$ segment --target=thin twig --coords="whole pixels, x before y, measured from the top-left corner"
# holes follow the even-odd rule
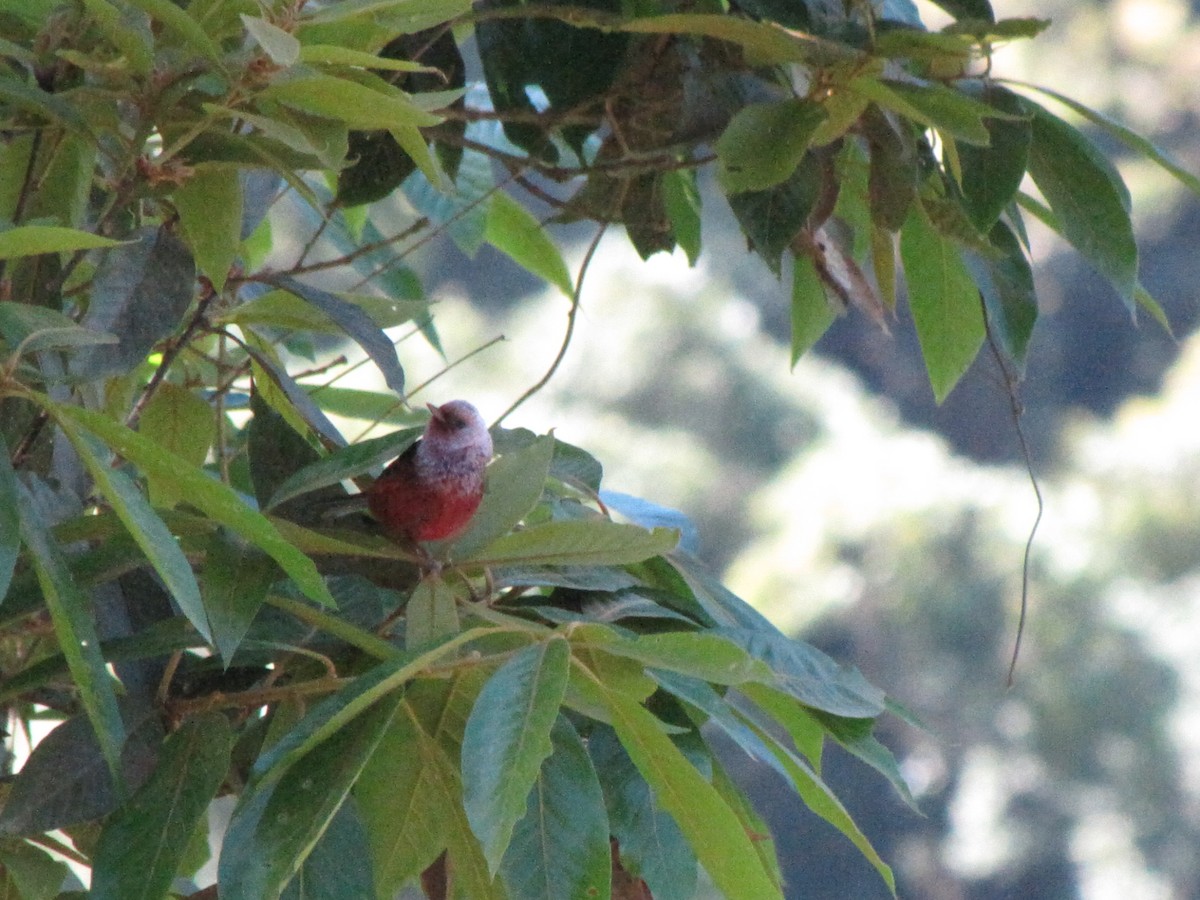
[[[994,335],[985,307],[983,311],[985,331],[990,349],[1002,374],[1013,423],[1021,453],[1037,505],[1037,511],[1026,540],[1023,554],[1020,608],[1016,634],[1006,680],[1007,688],[1013,687],[1015,680],[1015,671],[1020,653],[1028,615],[1028,602],[1032,548],[1044,511],[1044,501],[1040,486],[1033,469],[1032,456],[1022,422],[1023,410],[1017,394],[1017,378],[1008,368]]]
[[[125,423],[127,427],[134,428],[148,404],[158,389],[174,361],[183,348],[188,344],[198,328],[205,322],[207,310],[217,295],[210,285],[200,300],[195,312],[182,333],[164,350],[162,360],[128,416]]]
[[[498,425],[521,405],[538,392],[551,380],[564,359],[572,340],[576,319],[581,303],[582,289],[593,258],[600,242],[608,227],[608,223],[601,223],[587,249],[580,267],[567,319],[567,326],[562,343],[556,356],[548,370],[541,379],[527,390],[493,423]]]

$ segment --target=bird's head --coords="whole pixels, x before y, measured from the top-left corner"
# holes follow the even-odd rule
[[[443,450],[451,451],[473,449],[487,458],[491,457],[493,450],[492,440],[485,421],[477,409],[469,402],[462,400],[454,400],[440,406],[432,404],[426,405],[431,414],[423,439]]]

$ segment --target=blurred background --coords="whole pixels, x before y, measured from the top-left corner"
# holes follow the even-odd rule
[[[1046,511],[1033,546],[1028,631],[1012,688],[1005,681],[1016,628],[1024,547],[1037,512],[1034,492],[1021,457],[1004,378],[986,351],[943,406],[935,408],[907,313],[901,308],[887,335],[853,312],[838,322],[812,353],[789,372],[787,287],[745,250],[727,211],[710,191],[701,263],[691,269],[681,254],[640,261],[620,231],[606,235],[587,279],[573,341],[555,378],[504,423],[547,431],[590,450],[606,465],[606,486],[683,510],[698,525],[704,558],[731,586],[782,626],[861,670],[927,724],[926,732],[889,720],[881,735],[900,759],[923,816],[905,807],[872,771],[831,751],[825,774],[898,876],[901,896],[934,900],[1200,898],[1200,343],[1190,336],[1198,316],[1200,203],[1163,174],[1091,132],[1122,169],[1134,195],[1143,282],[1168,311],[1175,337],[1147,318],[1136,326],[1103,280],[1043,230],[1033,230],[1041,311],[1019,400]],[[1188,0],[996,1],[997,16],[1049,16],[1055,25],[1035,42],[998,51],[995,74],[1051,86],[1145,133],[1194,173],[1200,170],[1200,22]],[[408,260],[424,282],[450,360],[503,336],[413,398],[421,403],[468,396],[493,420],[546,371],[559,347],[571,304],[486,247],[472,259],[440,240]],[[770,772],[746,764],[741,773],[774,828],[791,898],[883,898],[886,888],[848,842],[802,809]],[[399,346],[412,385],[438,374],[445,362],[415,336]],[[576,268],[590,231],[569,232]],[[400,198],[393,215],[412,221]]]

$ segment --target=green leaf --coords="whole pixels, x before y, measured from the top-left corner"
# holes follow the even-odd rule
[[[17,501],[20,518],[20,534],[27,548],[60,646],[107,765],[114,778],[119,780],[120,752],[125,739],[125,729],[118,709],[115,691],[91,619],[87,599],[76,584],[60,548],[43,519],[31,494],[23,485],[19,485]]]
[[[156,21],[162,25],[165,31],[177,37],[184,47],[206,58],[216,64],[219,69],[222,65],[222,54],[220,49],[210,37],[201,24],[194,19],[183,9],[168,0],[127,0],[133,5],[145,11]]]
[[[488,207],[485,239],[528,271],[557,287],[569,298],[574,292],[574,284],[557,246],[547,235],[544,229],[533,215],[504,191],[496,191]]]
[[[999,221],[990,229],[989,242],[999,252],[994,255],[965,250],[963,257],[984,299],[988,325],[1002,348],[1019,370],[1023,370],[1029,341],[1038,315],[1038,310],[1032,270],[1021,243],[1004,222]]]
[[[843,667],[814,647],[802,641],[791,639],[776,631],[741,627],[720,627],[713,632],[738,644],[753,658],[765,662],[775,674],[772,684],[811,707],[846,717],[870,718],[879,715],[885,707],[885,694],[869,683],[856,669]]]
[[[0,840],[0,896],[14,900],[53,900],[61,895],[59,891],[70,871],[65,863],[56,860],[37,846],[20,840]]]
[[[332,320],[369,355],[383,376],[386,384],[400,396],[404,396],[404,373],[397,356],[394,343],[362,308],[332,293],[287,276],[272,277],[271,283],[290,292],[318,309]]]
[[[168,893],[193,835],[227,774],[234,737],[224,713],[208,713],[190,718],[167,739],[152,775],[103,826],[93,861],[90,897],[100,900],[158,900]]]
[[[983,120],[989,118],[1020,120],[1024,118],[1022,110],[1013,114],[974,99],[965,93],[936,83],[916,85],[899,82],[876,82],[883,90],[872,88],[868,95],[879,104],[914,120],[938,129],[967,144],[987,146],[990,140],[989,131]],[[862,82],[856,82],[856,89],[863,87]]]
[[[801,357],[812,348],[836,320],[837,316],[825,293],[824,285],[810,256],[797,254],[793,259],[793,275],[791,299],[791,365],[793,369]]]
[[[681,169],[663,173],[661,182],[664,206],[676,240],[687,256],[690,266],[694,267],[699,258],[701,250],[701,197],[694,172]]]
[[[160,383],[157,390],[138,421],[138,432],[167,451],[175,454],[191,466],[202,467],[217,435],[216,416],[212,407],[198,394],[179,385],[165,381]],[[157,506],[172,507],[182,499],[180,494],[173,490],[170,482],[156,479],[149,484],[151,501]]]
[[[360,813],[366,824],[374,865],[378,898],[393,898],[404,883],[414,878],[437,859],[445,848],[449,816],[448,803],[456,802],[449,786],[454,780],[453,770],[427,738],[421,737],[413,719],[402,710],[394,719],[355,785],[354,792]]]
[[[270,588],[280,575],[277,565],[254,546],[218,530],[208,539],[202,583],[202,590],[212,642],[226,666],[230,665],[234,655],[265,599]]]
[[[895,122],[877,107],[872,106],[863,114],[861,121],[870,152],[868,176],[868,204],[872,225],[890,232],[899,230],[907,216],[917,192],[919,172],[916,144],[910,129],[904,121]]]
[[[166,228],[147,226],[136,231],[132,242],[108,250],[99,264],[92,282],[87,311],[81,323],[86,327],[115,334],[120,339],[117,345],[86,348],[71,360],[71,373],[76,376],[96,379],[129,372],[143,363],[157,342],[177,331],[193,299],[195,266],[190,249],[176,234]]]
[[[239,170],[230,166],[200,164],[187,180],[174,191],[172,197],[200,271],[206,275],[218,293],[222,291],[240,246],[243,205],[243,195]]]
[[[763,258],[773,273],[779,274],[781,254],[791,245],[812,211],[822,186],[820,166],[811,155],[806,155],[794,172],[782,183],[763,191],[749,191],[728,196],[728,202],[756,253]]]
[[[788,179],[800,163],[810,144],[813,133],[825,118],[824,108],[811,101],[799,98],[771,103],[756,103],[746,106],[735,115],[714,146],[719,160],[717,177],[726,194],[765,190]]]
[[[331,822],[379,742],[400,703],[399,695],[383,698],[291,766],[278,781],[256,782],[242,795],[227,829],[217,873],[223,900],[258,900],[279,895],[284,885],[295,875]]]
[[[362,474],[367,470],[399,456],[421,437],[423,426],[405,429],[340,448],[329,455],[301,469],[288,478],[277,488],[267,504],[269,510],[293,498],[340,482]]]
[[[646,667],[678,672],[710,682],[722,684],[738,684],[748,681],[772,681],[775,675],[763,661],[751,657],[742,647],[728,639],[706,632],[672,632],[628,638],[619,637],[612,629],[602,626],[582,625],[570,632],[572,640],[607,653],[639,661]]]
[[[57,420],[73,419],[98,436],[116,453],[133,463],[149,478],[173,481],[189,502],[271,556],[306,595],[319,603],[333,606],[333,600],[323,579],[311,560],[286,541],[270,521],[247,505],[228,487],[142,436],[96,412],[74,407],[47,404],[47,408]]]
[[[72,228],[46,225],[24,225],[0,231],[0,259],[7,259],[53,253],[119,246],[122,242]]]
[[[656,528],[652,530],[599,520],[555,521],[514,532],[495,541],[472,559],[458,561],[489,565],[507,564],[580,565],[622,565],[636,563],[671,550],[678,543],[678,533],[674,529]]]
[[[566,717],[558,715],[549,734],[554,751],[543,762],[528,798],[525,814],[517,823],[500,868],[510,895],[525,900],[560,900],[564,898],[608,897],[611,889],[611,859],[608,821],[601,785],[583,742]]]
[[[593,726],[588,742],[588,749],[599,775],[609,815],[612,836],[617,840],[621,863],[631,874],[644,879],[655,900],[692,900],[696,892],[697,870],[696,859],[678,825],[662,807],[612,729],[606,726]]]
[[[570,652],[568,643],[557,636],[527,647],[514,654],[484,685],[468,718],[463,736],[462,759],[464,806],[471,828],[480,841],[491,874],[496,872],[512,837],[514,825],[524,816],[529,796],[543,761],[552,751],[550,735],[566,690]]]
[[[241,13],[240,18],[247,32],[266,53],[275,64],[285,68],[294,64],[300,60],[302,51],[300,43],[294,35],[265,19],[251,16]],[[374,62],[375,58],[363,53]]]
[[[422,580],[414,589],[405,607],[405,621],[404,636],[406,649],[411,650],[429,645],[438,640],[455,635],[461,631],[458,613],[457,600],[454,590],[439,577],[432,576]]]
[[[989,118],[984,121],[991,140],[986,147],[965,144],[959,148],[962,176],[963,205],[975,226],[984,233],[994,224],[1015,195],[1025,174],[1033,129],[1027,119]],[[985,102],[1014,115],[1024,114],[1025,108],[1023,100],[1006,89],[987,82],[977,88],[977,95]]]
[[[206,641],[211,641],[211,633],[198,586],[191,565],[171,533],[129,477],[122,471],[112,468],[102,445],[72,422],[59,418],[59,424],[67,435],[98,489],[108,501],[126,529],[145,555],[184,614]]]
[[[10,459],[9,452],[2,439],[0,439],[0,605],[2,605],[9,588],[20,549],[20,518],[18,510],[18,483]]]
[[[1128,191],[1118,172],[1087,138],[1076,129],[1029,101],[1025,102],[1033,107],[1032,140],[1028,165],[1029,173],[1060,223],[1062,234],[1115,288],[1132,314],[1136,308],[1134,296],[1137,283],[1138,254],[1129,213],[1130,201]]]
[[[557,444],[552,435],[545,435],[512,452],[506,452],[489,466],[484,497],[467,531],[453,543],[448,552],[452,557],[466,559],[508,533],[532,511],[542,496]]]
[[[909,302],[933,391],[938,404],[943,401],[975,358],[985,336],[984,324],[978,289],[963,261],[956,244],[937,233],[920,207],[915,205],[901,233],[901,255],[904,265]]]
[[[265,89],[259,96],[305,112],[343,122],[351,128],[385,130],[400,125],[426,127],[438,124],[442,120],[437,116],[422,110],[398,90],[384,92],[347,79],[325,74],[310,74],[278,80]]]
[[[663,731],[661,722],[635,700],[607,685],[603,673],[590,672],[581,680],[604,704],[622,744],[661,804],[673,817],[716,886],[729,900],[762,900],[783,895],[761,863],[738,817]]]
[[[337,811],[296,874],[283,891],[280,900],[345,900],[349,898],[370,898],[375,895],[374,874],[365,826],[352,799],[348,798]]]
[[[1200,178],[1182,167],[1153,143],[1125,126],[1094,110],[1062,94],[1041,86],[1019,82],[1010,82],[1026,88],[1038,91],[1064,105],[1113,136],[1131,149],[1158,165],[1173,176],[1194,193],[1200,195]]]
[[[12,353],[28,354],[44,350],[86,346],[98,344],[116,344],[118,339],[114,335],[82,327],[68,317],[53,309],[2,300],[0,304],[0,332]]]

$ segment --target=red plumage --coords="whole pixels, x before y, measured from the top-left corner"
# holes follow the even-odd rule
[[[431,418],[422,438],[388,466],[367,491],[368,508],[391,537],[411,542],[441,540],[456,536],[464,530],[480,504],[484,489],[484,472],[493,452],[492,441],[482,416],[469,402],[458,400],[439,406],[430,405]]]

